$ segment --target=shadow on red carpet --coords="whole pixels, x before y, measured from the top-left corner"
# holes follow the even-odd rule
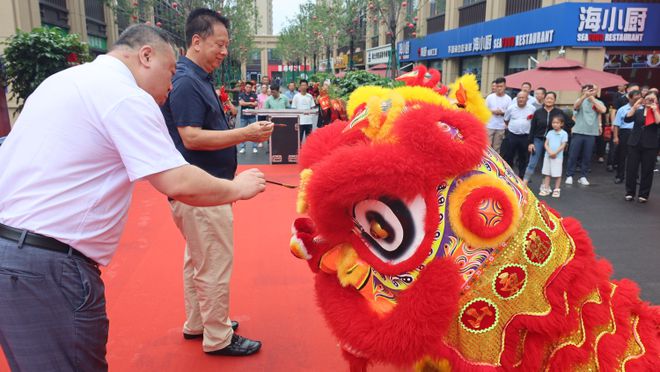
[[[265,192],[252,200],[238,202],[235,206],[235,253],[231,292],[231,318],[240,322],[239,334],[263,341],[262,350],[256,355],[238,358],[209,356],[203,354],[200,340],[183,340],[181,330],[184,314],[181,268],[184,242],[172,221],[166,198],[144,181],[136,186],[126,228],[117,253],[102,275],[106,285],[107,307],[110,325],[107,357],[111,371],[131,372],[140,371],[348,371],[336,341],[326,326],[315,304],[312,275],[305,263],[294,258],[289,251],[290,226],[296,215],[295,208],[296,190],[269,184]],[[270,180],[293,184],[299,183],[296,166],[259,166]],[[0,371],[10,370],[0,352]],[[390,368],[377,367],[374,371],[396,371]]]

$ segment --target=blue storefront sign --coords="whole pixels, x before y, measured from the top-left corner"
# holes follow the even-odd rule
[[[398,43],[397,48],[399,58],[401,62],[480,55],[544,48],[567,47],[660,47],[660,4],[634,3],[603,4],[599,3],[564,3],[443,32],[431,34],[423,38],[408,40]]]

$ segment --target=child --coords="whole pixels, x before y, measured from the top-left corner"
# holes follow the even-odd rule
[[[560,198],[560,188],[562,172],[563,153],[568,141],[568,134],[562,128],[564,124],[564,118],[561,116],[556,116],[552,118],[551,126],[553,130],[547,133],[544,147],[546,151],[542,169],[542,173],[545,177],[543,183],[540,188],[539,196],[546,196],[551,194],[550,183],[551,176],[555,178],[555,188],[552,192],[552,197]]]

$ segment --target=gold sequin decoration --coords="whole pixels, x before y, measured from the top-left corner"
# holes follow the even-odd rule
[[[632,334],[628,342],[628,345],[624,354],[625,356],[622,361],[621,368],[622,371],[626,371],[626,365],[628,361],[640,358],[644,355],[646,351],[643,343],[642,342],[637,329],[639,320],[639,316],[634,314],[631,318]]]
[[[544,364],[546,367],[545,371],[549,371],[549,362],[558,351],[567,346],[575,346],[579,348],[583,345],[586,339],[586,332],[582,315],[582,309],[587,303],[602,304],[602,298],[598,290],[595,291],[587,295],[578,305],[574,307],[577,319],[579,319],[579,327],[565,337],[563,337],[560,343],[550,346],[544,358]]]
[[[550,231],[542,219],[536,205],[535,199],[523,206],[523,214],[518,229],[501,250],[491,264],[483,266],[481,274],[459,300],[458,308],[462,309],[465,305],[477,298],[487,298],[497,305],[499,313],[499,321],[493,329],[485,333],[476,333],[465,330],[460,324],[458,317],[450,327],[444,340],[446,345],[454,350],[465,360],[472,364],[494,366],[500,366],[504,346],[505,328],[514,316],[519,315],[545,316],[551,312],[551,306],[545,295],[545,290],[554,272],[572,260],[575,250],[574,243],[561,224],[559,219],[553,215],[548,216],[557,227],[554,231]],[[525,267],[528,274],[526,295],[503,301],[495,295],[491,284],[498,273],[505,265],[517,264]],[[540,229],[549,236],[553,252],[542,267],[531,265],[527,260],[525,254],[525,236],[531,228]],[[529,199],[534,199],[533,195],[529,194]]]

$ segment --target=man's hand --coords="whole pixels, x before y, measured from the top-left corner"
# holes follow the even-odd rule
[[[616,146],[617,145],[619,144],[619,140],[618,136],[614,136],[616,137],[613,137],[613,142]]]
[[[263,142],[267,140],[271,135],[274,127],[273,123],[265,121],[259,121],[261,122],[256,122],[249,125],[244,128],[246,137],[245,141],[258,142]]]
[[[235,177],[233,181],[237,187],[240,191],[240,199],[244,200],[249,199],[264,191],[266,183],[265,181],[264,174],[256,168],[252,168],[247,170],[240,173]]]
[[[534,144],[529,144],[528,147],[528,152],[533,154],[535,152],[535,148]]]

